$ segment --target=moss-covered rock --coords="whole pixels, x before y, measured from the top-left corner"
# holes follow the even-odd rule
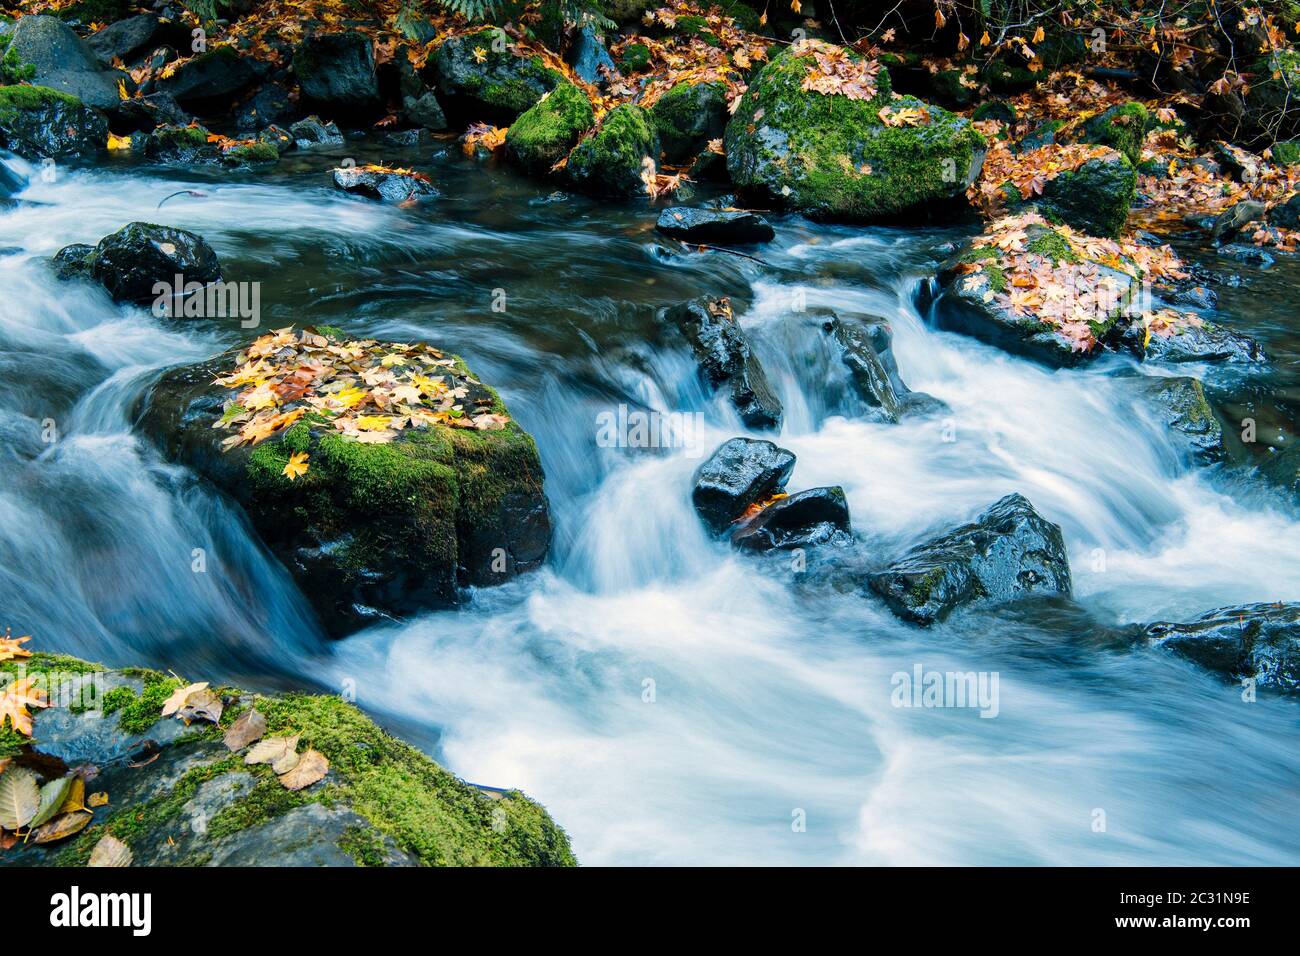
[[[1112,147],[1121,153],[1135,166],[1140,160],[1142,143],[1146,133],[1152,122],[1151,114],[1143,104],[1131,101],[1111,107],[1082,124],[1076,137],[1079,141]]]
[[[209,141],[209,131],[200,125],[184,125],[164,124],[154,129],[148,136],[144,145],[144,154],[150,159],[161,163],[195,164],[213,163],[220,161],[221,151],[217,144]]]
[[[131,848],[136,866],[194,865],[366,866],[383,865],[572,866],[575,862],[565,834],[542,808],[517,791],[499,791],[467,784],[411,746],[390,735],[340,697],[301,694],[259,695],[228,686],[213,689],[225,704],[219,725],[160,718],[163,701],[186,682],[176,677],[141,669],[107,670],[70,657],[40,654],[0,665],[0,685],[24,673],[47,687],[57,705],[35,712],[32,740],[0,731],[0,754],[50,779],[93,764],[86,791],[107,793],[109,803],[95,810],[84,830],[65,840],[42,845],[26,842],[0,854],[2,864],[83,866],[102,837],[110,834]],[[299,736],[298,753],[314,748],[330,762],[325,778],[299,791],[286,790],[268,765],[244,763],[245,749],[232,753],[222,741],[223,733],[251,707],[266,718],[266,736]]]
[[[461,119],[507,125],[530,108],[564,79],[561,74],[549,68],[538,57],[518,55],[510,49],[511,39],[497,28],[488,28],[474,33],[450,38],[440,46],[432,62],[432,81],[436,83],[440,100],[449,112]]]
[[[651,65],[652,55],[648,46],[642,43],[634,43],[626,46],[623,50],[619,62],[620,69],[626,73],[637,73],[645,70]]]
[[[1094,236],[1114,238],[1120,235],[1136,196],[1137,171],[1123,154],[1111,151],[1108,155],[1086,161],[1075,169],[1061,172],[1046,181],[1042,193],[1032,201],[1049,216],[1074,228]]]
[[[1276,142],[1272,147],[1272,158],[1281,165],[1300,165],[1300,140],[1293,139]]]
[[[658,134],[649,112],[634,104],[623,104],[607,113],[598,130],[578,144],[571,154],[566,168],[570,180],[576,188],[592,194],[614,198],[624,198],[646,193],[646,184],[643,177],[647,171],[653,172],[660,150]]]
[[[433,425],[402,430],[391,442],[372,444],[346,439],[324,419],[304,418],[288,430],[252,448],[245,444],[223,453],[221,443],[226,433],[212,427],[238,392],[212,383],[237,365],[233,351],[211,361],[172,370],[163,376],[141,403],[140,424],[168,458],[186,464],[242,504],[255,530],[287,567],[317,609],[326,631],[340,637],[379,618],[457,605],[464,587],[496,585],[540,565],[549,548],[550,526],[541,465],[534,441],[512,418],[501,430],[483,431]],[[457,360],[443,372],[466,390],[464,409],[508,415],[498,395]],[[282,473],[292,453],[308,453],[310,470],[292,482]]]
[[[1195,460],[1205,463],[1221,461],[1225,454],[1222,427],[1206,396],[1201,382],[1195,378],[1183,376],[1141,376],[1134,381],[1135,391],[1145,399],[1161,422],[1172,432]]]
[[[877,97],[868,101],[802,90],[803,80],[815,62],[796,45],[778,56],[755,77],[726,129],[727,165],[736,186],[755,199],[827,219],[868,220],[960,195],[979,172],[984,157],[984,139],[967,120],[916,99],[892,96],[887,72],[882,69],[876,77]],[[918,125],[887,125],[878,114],[887,107],[891,110],[922,110],[929,120]]]
[[[594,123],[594,112],[587,94],[573,83],[565,82],[557,86],[518,118],[507,131],[505,145],[507,157],[522,168],[536,175],[546,174],[573,149],[579,139]]]
[[[665,161],[674,164],[685,164],[698,154],[709,141],[723,137],[729,117],[726,96],[726,87],[720,83],[699,83],[683,82],[675,85],[662,96],[651,109]]]
[[[75,96],[41,86],[13,85],[0,87],[0,146],[30,160],[94,154],[106,146],[108,132],[107,122],[101,114],[85,105]]]

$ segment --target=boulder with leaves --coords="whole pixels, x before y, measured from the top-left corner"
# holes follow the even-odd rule
[[[280,557],[316,607],[326,631],[340,637],[378,618],[457,604],[462,587],[495,585],[538,566],[547,554],[551,529],[541,466],[534,440],[512,419],[495,391],[475,378],[463,362],[428,345],[352,339],[335,330],[284,329],[211,361],[166,372],[143,402],[140,424],[170,458],[188,465],[241,503],[266,544]]]

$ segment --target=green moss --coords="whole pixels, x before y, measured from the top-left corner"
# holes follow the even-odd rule
[[[256,707],[267,716],[269,734],[301,734],[303,744],[323,752],[340,779],[338,797],[401,848],[428,865],[572,865],[574,861],[563,834],[540,808],[513,791],[496,800],[463,782],[412,747],[390,736],[353,707],[337,697],[289,695],[277,698],[257,698]],[[374,852],[378,843],[367,839],[368,852]]]
[[[102,705],[105,716],[121,713],[117,724],[123,732],[135,735],[146,733],[160,718],[164,702],[177,689],[183,685],[179,679],[161,677],[152,681],[147,680],[141,694],[137,695],[133,690],[127,687],[114,688],[105,694]]]
[[[511,40],[495,26],[466,36],[449,39],[439,48],[436,59],[440,73],[450,92],[477,100],[481,106],[494,113],[517,116],[533,106],[545,92],[565,80],[561,74],[547,67],[539,57],[521,57],[510,51]],[[484,55],[480,62],[475,54],[479,51]]]
[[[82,105],[81,100],[71,94],[41,86],[19,85],[0,86],[0,122],[12,122],[20,110],[39,109],[54,105],[59,105],[78,108]]]
[[[1112,147],[1124,155],[1134,166],[1139,162],[1143,140],[1151,122],[1151,115],[1143,104],[1131,101],[1110,108],[1086,122],[1081,131],[1083,141]]]
[[[1050,259],[1054,266],[1062,261],[1071,263],[1078,262],[1079,258],[1071,248],[1068,242],[1060,233],[1050,229],[1045,229],[1039,235],[1028,242],[1026,246],[1027,251]]]
[[[228,165],[244,165],[276,162],[279,158],[279,152],[271,143],[259,143],[236,146],[224,152],[222,156],[222,162]]]
[[[883,70],[877,76],[878,96],[870,102],[802,91],[802,83],[812,61],[789,50],[770,62],[750,85],[726,131],[727,166],[738,187],[821,218],[870,219],[960,193],[985,140],[967,120],[911,97],[892,97],[887,72]],[[883,107],[925,109],[932,121],[920,126],[886,126],[878,115]]]
[[[1019,115],[1014,105],[1004,100],[991,100],[980,104],[972,113],[972,119],[977,121],[992,120],[997,120],[1004,123],[1015,123]]]
[[[25,64],[20,60],[17,50],[11,47],[0,60],[0,79],[5,85],[12,84],[18,84],[30,80],[35,74],[35,67],[29,64]]]
[[[533,173],[545,173],[568,154],[584,132],[591,128],[595,121],[593,108],[585,92],[572,83],[564,81],[518,118],[508,129],[505,142],[508,156]]]
[[[212,817],[208,824],[207,834],[210,839],[218,840],[224,837],[268,822],[295,808],[318,799],[319,793],[303,791],[291,791],[283,786],[275,775],[257,766],[243,765],[242,760],[240,769],[256,773],[259,778],[251,790],[236,802],[224,808]]]
[[[624,73],[636,73],[648,69],[652,59],[651,50],[643,43],[634,43],[624,49],[620,59],[620,67]]]
[[[1272,147],[1272,154],[1274,161],[1282,165],[1295,165],[1300,164],[1300,140],[1288,140],[1275,143]]]
[[[590,192],[614,196],[629,196],[644,192],[643,172],[647,158],[654,162],[659,154],[658,134],[649,113],[641,107],[631,104],[623,104],[610,111],[596,132],[581,142],[570,155],[567,171],[574,184]]]
[[[718,37],[709,28],[708,22],[704,17],[696,15],[677,16],[672,31],[682,36],[695,37],[712,46],[717,47],[721,45]]]
[[[703,148],[709,139],[722,137],[728,116],[725,84],[716,82],[706,83],[681,82],[673,86],[652,106],[651,112],[665,157],[669,162],[678,163],[688,161]]]

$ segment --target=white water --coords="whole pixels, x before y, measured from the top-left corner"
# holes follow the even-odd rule
[[[1164,654],[1115,648],[1099,636],[1110,625],[1178,617],[1233,602],[1300,598],[1300,526],[1262,497],[1181,461],[1166,436],[1105,371],[1051,372],[967,339],[928,330],[909,303],[925,237],[885,230],[782,229],[784,245],[763,254],[806,276],[808,305],[890,317],[903,378],[951,405],[951,417],[881,426],[832,414],[816,367],[790,358],[812,337],[787,315],[791,285],[750,269],[755,301],[742,317],[788,406],[781,443],[799,456],[791,487],[844,486],[863,555],[875,565],[1015,490],[1064,527],[1082,613],[962,615],[931,633],[898,624],[877,602],[805,582],[781,560],[754,562],[706,539],[689,506],[690,477],[701,460],[685,453],[631,454],[596,448],[593,410],[610,406],[569,381],[555,357],[532,357],[511,326],[473,342],[517,414],[538,439],[557,523],[556,547],[548,569],[500,589],[480,592],[466,610],[429,615],[323,647],[288,577],[250,539],[234,513],[181,470],[164,466],[130,432],[127,408],[156,368],[214,354],[235,332],[168,325],[79,285],[57,285],[40,259],[71,241],[93,241],[131,219],[153,219],[200,231],[226,260],[271,277],[319,249],[340,265],[315,283],[285,275],[286,286],[303,292],[288,321],[322,321],[315,310],[351,284],[396,276],[420,289],[420,268],[390,257],[444,254],[472,242],[479,255],[518,243],[557,253],[550,235],[509,234],[449,221],[414,220],[295,184],[217,184],[68,172],[24,196],[47,203],[0,214],[7,308],[0,314],[0,346],[28,385],[0,391],[0,607],[38,645],[118,662],[206,668],[265,682],[355,686],[359,702],[474,782],[521,789],[544,803],[587,863],[1300,863],[1297,705],[1272,698],[1245,704],[1236,687]],[[706,402],[686,364],[656,354],[638,371],[598,345],[605,382],[665,411],[708,407],[706,450],[739,430],[720,402]],[[975,709],[896,709],[890,676],[920,663],[927,670],[996,671],[1000,678],[999,715],[982,719]],[[607,307],[608,282],[574,283],[552,291]],[[181,187],[204,189],[205,201],[156,202]],[[610,257],[653,240],[637,234],[602,247]],[[212,554],[217,573],[195,575],[191,549]],[[537,382],[493,370],[524,357]],[[52,416],[62,438],[40,442],[40,420]],[[372,316],[375,322],[421,324],[407,315]]]

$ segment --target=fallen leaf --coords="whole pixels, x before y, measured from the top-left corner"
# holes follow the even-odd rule
[[[265,717],[254,708],[250,708],[238,717],[226,732],[223,738],[225,746],[232,752],[238,751],[261,738],[266,733],[267,725]]]
[[[0,774],[0,828],[13,831],[26,826],[36,814],[41,805],[40,792],[34,773],[22,767],[13,767]]]
[[[26,707],[33,706],[42,708],[48,706],[46,691],[33,686],[33,678],[22,678],[11,683],[0,695],[0,727],[7,717],[15,731],[29,737],[32,733],[32,718]]]
[[[191,693],[186,699],[186,703],[176,715],[188,723],[200,720],[215,723],[219,722],[223,709],[223,705],[220,698],[212,691],[206,687]]]
[[[78,833],[88,825],[93,815],[87,811],[61,815],[33,831],[30,840],[37,844],[56,842]]]
[[[309,467],[307,460],[309,456],[307,452],[296,452],[291,454],[288,461],[282,469],[282,473],[292,481],[298,477],[306,473]]]
[[[95,846],[89,859],[88,866],[93,867],[126,867],[131,865],[133,861],[133,853],[127,845],[110,834],[105,834]]]
[[[6,627],[4,637],[0,639],[0,662],[18,657],[30,657],[32,652],[20,647],[21,644],[31,640],[30,635],[13,638],[10,629]]]
[[[184,706],[190,694],[203,690],[209,687],[209,682],[199,682],[182,687],[173,692],[163,704],[161,716],[166,717],[176,713]]]
[[[99,791],[90,794],[85,801],[88,808],[95,809],[106,805],[110,802],[107,792]]]
[[[329,763],[325,756],[314,749],[310,749],[301,755],[293,769],[279,775],[279,780],[287,789],[295,791],[303,789],[319,781],[328,773]]]
[[[74,778],[69,776],[47,782],[40,790],[40,800],[38,810],[27,825],[31,827],[38,827],[53,818],[64,804],[71,789]]]
[[[300,757],[296,752],[300,735],[295,734],[291,737],[272,737],[261,741],[245,756],[244,761],[247,765],[270,764],[274,772],[278,774],[287,772],[295,767]]]

